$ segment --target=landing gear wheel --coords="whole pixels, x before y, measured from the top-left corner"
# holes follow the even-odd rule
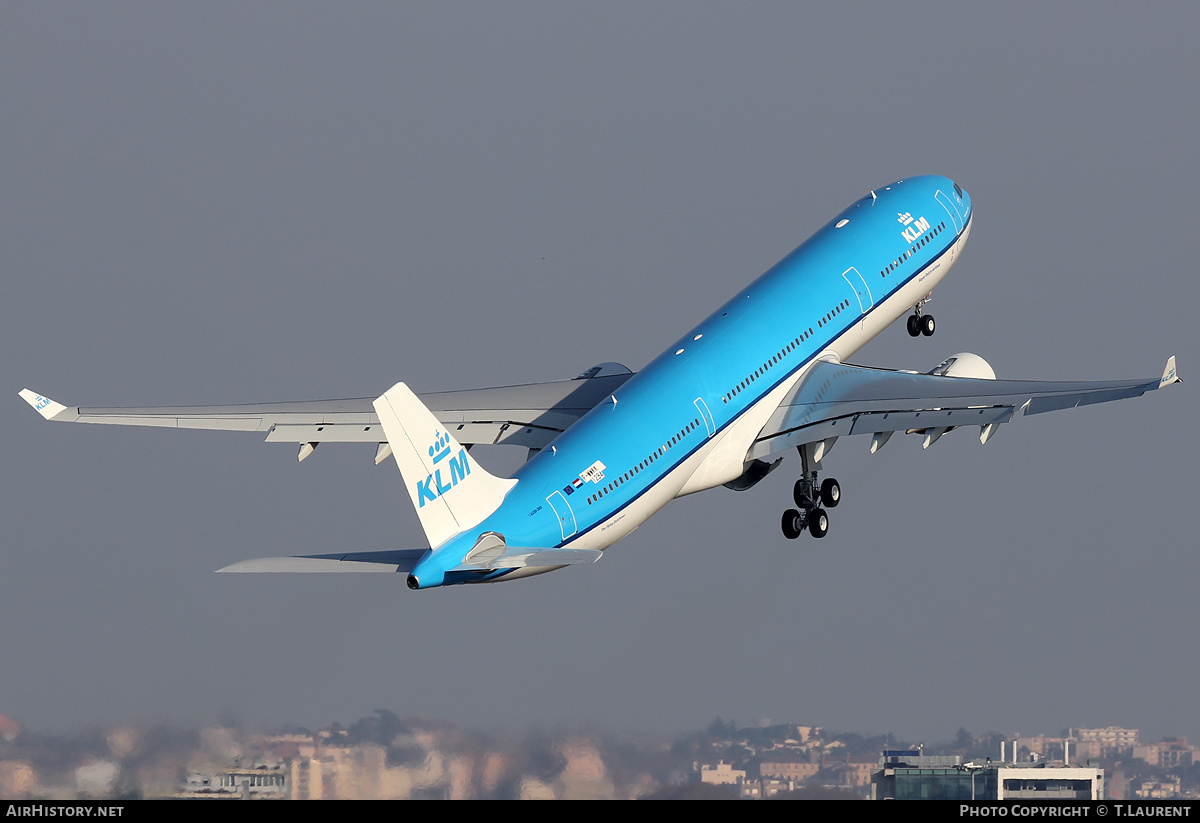
[[[822,504],[828,508],[834,508],[840,503],[840,486],[836,480],[832,478],[828,478],[822,482],[820,489],[820,496]]]
[[[916,337],[921,334],[921,330],[920,325],[921,321],[921,317],[916,315],[910,315],[907,321],[907,329],[909,336]]]
[[[808,527],[812,537],[820,539],[828,533],[828,516],[824,509],[818,508],[809,513],[808,522]]]
[[[935,321],[932,315],[924,315],[919,318],[920,324],[920,332],[925,336],[931,336],[934,334],[936,327]]]
[[[788,509],[783,514],[781,524],[783,533],[786,538],[790,540],[795,539],[800,535],[803,529],[804,518],[800,512],[794,509]]]

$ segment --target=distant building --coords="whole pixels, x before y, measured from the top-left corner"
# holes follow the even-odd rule
[[[739,795],[741,799],[767,799],[784,792],[792,791],[796,788],[795,781],[770,778],[761,778],[757,780],[748,779],[741,783],[739,789]]]
[[[1104,759],[1131,756],[1132,749],[1139,744],[1139,730],[1110,726],[1099,729],[1075,728],[1067,730],[1067,737],[1072,738],[1076,741],[1074,755],[1077,759]]]
[[[9,799],[23,799],[32,796],[38,784],[37,774],[31,763],[19,760],[0,760],[0,798]]]
[[[1167,777],[1159,780],[1145,780],[1140,782],[1133,792],[1134,796],[1140,799],[1171,799],[1181,797],[1182,793],[1180,777]]]
[[[1008,744],[1015,747],[1009,753],[1009,757],[1001,759],[1013,760],[1013,753],[1019,754],[1023,750],[1031,755],[1035,755],[1040,759],[1046,760],[1055,759],[1062,760],[1070,756],[1070,748],[1074,746],[1074,742],[1069,738],[1039,735],[1032,737],[1025,737],[1019,736]]]
[[[299,758],[310,758],[316,756],[318,749],[317,743],[312,734],[300,733],[281,733],[279,734],[262,734],[254,736],[253,743],[258,749],[269,752],[280,760],[293,760]]]
[[[821,738],[824,733],[824,728],[817,726],[802,726],[797,726],[797,733],[800,743],[806,743]]]
[[[292,783],[292,799],[303,800],[316,800],[325,799],[324,786],[324,778],[321,761],[310,756],[292,761],[290,772]]]
[[[760,763],[759,772],[762,778],[777,778],[799,782],[808,779],[817,773],[820,768],[820,764],[804,761],[795,761],[764,758]]]
[[[211,775],[196,773],[190,774],[175,798],[226,798],[287,799],[289,795],[288,773],[282,764],[274,766],[263,766],[230,769]]]
[[[962,756],[924,756],[918,750],[884,751],[871,781],[872,799],[952,800],[1073,799],[1104,799],[1104,775],[1102,769],[1050,765],[1045,762],[1021,764],[994,762],[963,762]]]
[[[996,774],[994,769],[986,772],[980,768],[967,769],[960,755],[925,756],[918,750],[890,750],[882,752],[877,769],[871,777],[871,798],[875,800],[891,799],[906,800],[950,800],[995,799],[997,795]]]
[[[1057,767],[1041,764],[1008,764],[997,769],[998,779],[998,800],[1033,799],[1046,800],[1051,799],[1104,800],[1104,770],[1095,767],[1061,766]]]
[[[870,785],[872,775],[877,768],[877,764],[870,762],[849,762],[831,768],[837,779],[837,785],[854,789],[859,789]]]
[[[699,782],[716,785],[736,785],[742,783],[746,777],[746,770],[734,770],[730,764],[720,761],[717,766],[700,765],[698,770]]]
[[[1186,738],[1182,737],[1166,738],[1160,742],[1135,746],[1132,751],[1133,758],[1145,761],[1151,765],[1167,769],[1186,768],[1192,765],[1196,760],[1194,756],[1195,748],[1187,745]]]
[[[1113,726],[1109,726],[1101,729],[1078,728],[1068,729],[1068,736],[1074,738],[1080,742],[1096,741],[1108,746],[1123,747],[1131,747],[1139,744],[1139,731],[1135,729],[1122,728]]]

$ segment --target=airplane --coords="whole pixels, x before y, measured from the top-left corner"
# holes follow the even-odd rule
[[[675,498],[718,487],[747,490],[781,465],[782,453],[797,449],[801,472],[793,487],[794,506],[783,513],[780,527],[786,539],[826,536],[830,511],[841,501],[841,486],[833,477],[820,478],[823,460],[841,437],[863,435],[874,454],[897,432],[919,435],[926,449],[955,428],[978,427],[981,444],[1013,418],[1142,395],[1179,381],[1173,355],[1159,378],[1099,382],[999,380],[986,360],[972,353],[956,353],[925,373],[872,368],[846,362],[859,348],[905,314],[910,336],[933,336],[937,323],[924,310],[934,289],[960,258],[973,224],[971,198],[959,184],[943,176],[921,176],[896,181],[857,200],[782,260],[685,334],[636,374],[618,363],[600,363],[573,380],[417,395],[402,381],[375,398],[247,405],[133,408],[71,408],[25,388],[20,395],[48,421],[266,432],[266,441],[298,444],[301,462],[321,443],[372,443],[376,465],[393,456],[430,547],[266,558],[237,562],[220,572],[402,572],[410,589],[517,579],[594,561]],[[477,464],[470,447],[489,444],[527,447],[529,459],[509,478],[495,476]]]

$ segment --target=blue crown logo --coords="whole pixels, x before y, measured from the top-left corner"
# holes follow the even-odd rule
[[[470,475],[471,467],[466,449],[460,446],[457,456],[451,456],[452,440],[448,433],[435,431],[435,441],[427,450],[435,465],[433,471],[422,480],[415,483],[415,492],[418,508],[423,507],[428,502],[432,502],[444,495]],[[435,466],[449,456],[448,466],[440,467]],[[441,472],[448,467],[449,477],[443,478]]]
[[[435,464],[442,460],[450,454],[450,438],[448,433],[435,434],[435,443],[429,449],[429,454]]]

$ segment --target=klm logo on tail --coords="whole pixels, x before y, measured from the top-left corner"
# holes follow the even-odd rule
[[[423,480],[416,483],[418,508],[423,507],[427,501],[432,502],[449,491],[471,473],[466,448],[460,448],[458,456],[451,456],[450,438],[448,434],[435,434],[435,443],[429,447],[428,452],[435,466],[434,471]],[[436,466],[448,457],[449,483],[444,483],[441,474],[442,467]]]

